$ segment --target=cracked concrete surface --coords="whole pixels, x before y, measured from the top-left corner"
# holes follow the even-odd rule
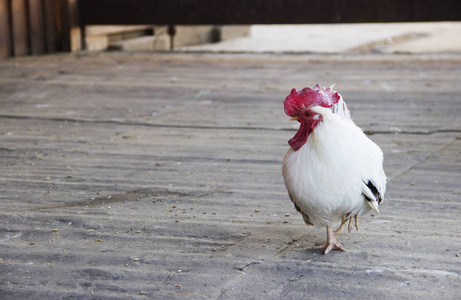
[[[461,236],[459,216],[461,196],[461,119],[460,58],[456,56],[333,56],[136,54],[111,53],[86,55],[61,55],[15,58],[0,62],[0,299],[293,299],[306,298],[349,299],[459,299],[461,268]],[[306,227],[288,198],[281,175],[280,164],[295,130],[283,112],[282,102],[291,89],[318,84],[327,86],[334,83],[350,107],[354,120],[384,151],[386,173],[389,177],[388,190],[379,215],[364,216],[360,221],[360,230],[338,237],[348,252],[334,251],[326,256],[311,247],[324,241],[324,231]]]

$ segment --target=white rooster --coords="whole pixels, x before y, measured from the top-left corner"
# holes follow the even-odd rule
[[[283,161],[282,172],[289,195],[296,208],[301,214],[307,225],[327,226],[327,243],[316,248],[324,249],[324,255],[334,249],[345,251],[335,238],[349,220],[348,228],[350,233],[353,218],[358,231],[358,216],[369,211],[374,210],[379,213],[378,205],[382,202],[386,188],[386,178],[383,168],[383,154],[380,148],[364,134],[362,130],[352,121],[348,108],[339,93],[333,91],[331,87],[325,90],[317,84],[313,89],[308,87],[298,91],[294,88],[284,102],[285,113],[293,120],[297,120],[300,124],[299,130],[293,138],[289,140],[290,147]],[[335,232],[332,228],[333,222],[341,221],[339,228]]]

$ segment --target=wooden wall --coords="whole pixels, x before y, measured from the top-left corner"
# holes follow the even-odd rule
[[[13,56],[36,55],[61,51],[66,51],[79,50],[81,47],[79,29],[77,19],[78,18],[76,6],[78,0],[0,0],[0,58],[4,58]]]

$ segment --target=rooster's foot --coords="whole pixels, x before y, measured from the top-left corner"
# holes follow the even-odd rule
[[[338,250],[346,252],[344,251],[347,251],[343,248],[342,247],[339,242],[335,240],[336,241],[332,241],[329,243],[327,243],[323,245],[314,247],[314,249],[325,249],[324,252],[325,255],[329,253],[332,250]]]
[[[328,254],[331,250],[335,250],[346,251],[335,238],[335,233],[330,226],[327,226],[327,240],[326,244],[319,246],[313,247],[316,249],[325,249],[324,252],[324,254]]]

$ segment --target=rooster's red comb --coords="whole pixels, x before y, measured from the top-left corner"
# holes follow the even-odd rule
[[[294,117],[300,114],[306,108],[312,106],[316,106],[331,107],[336,104],[337,104],[341,96],[336,92],[332,90],[333,86],[330,87],[324,90],[318,84],[313,88],[307,87],[299,91],[293,89],[290,94],[286,98],[284,102],[284,107],[285,113],[289,116]]]

